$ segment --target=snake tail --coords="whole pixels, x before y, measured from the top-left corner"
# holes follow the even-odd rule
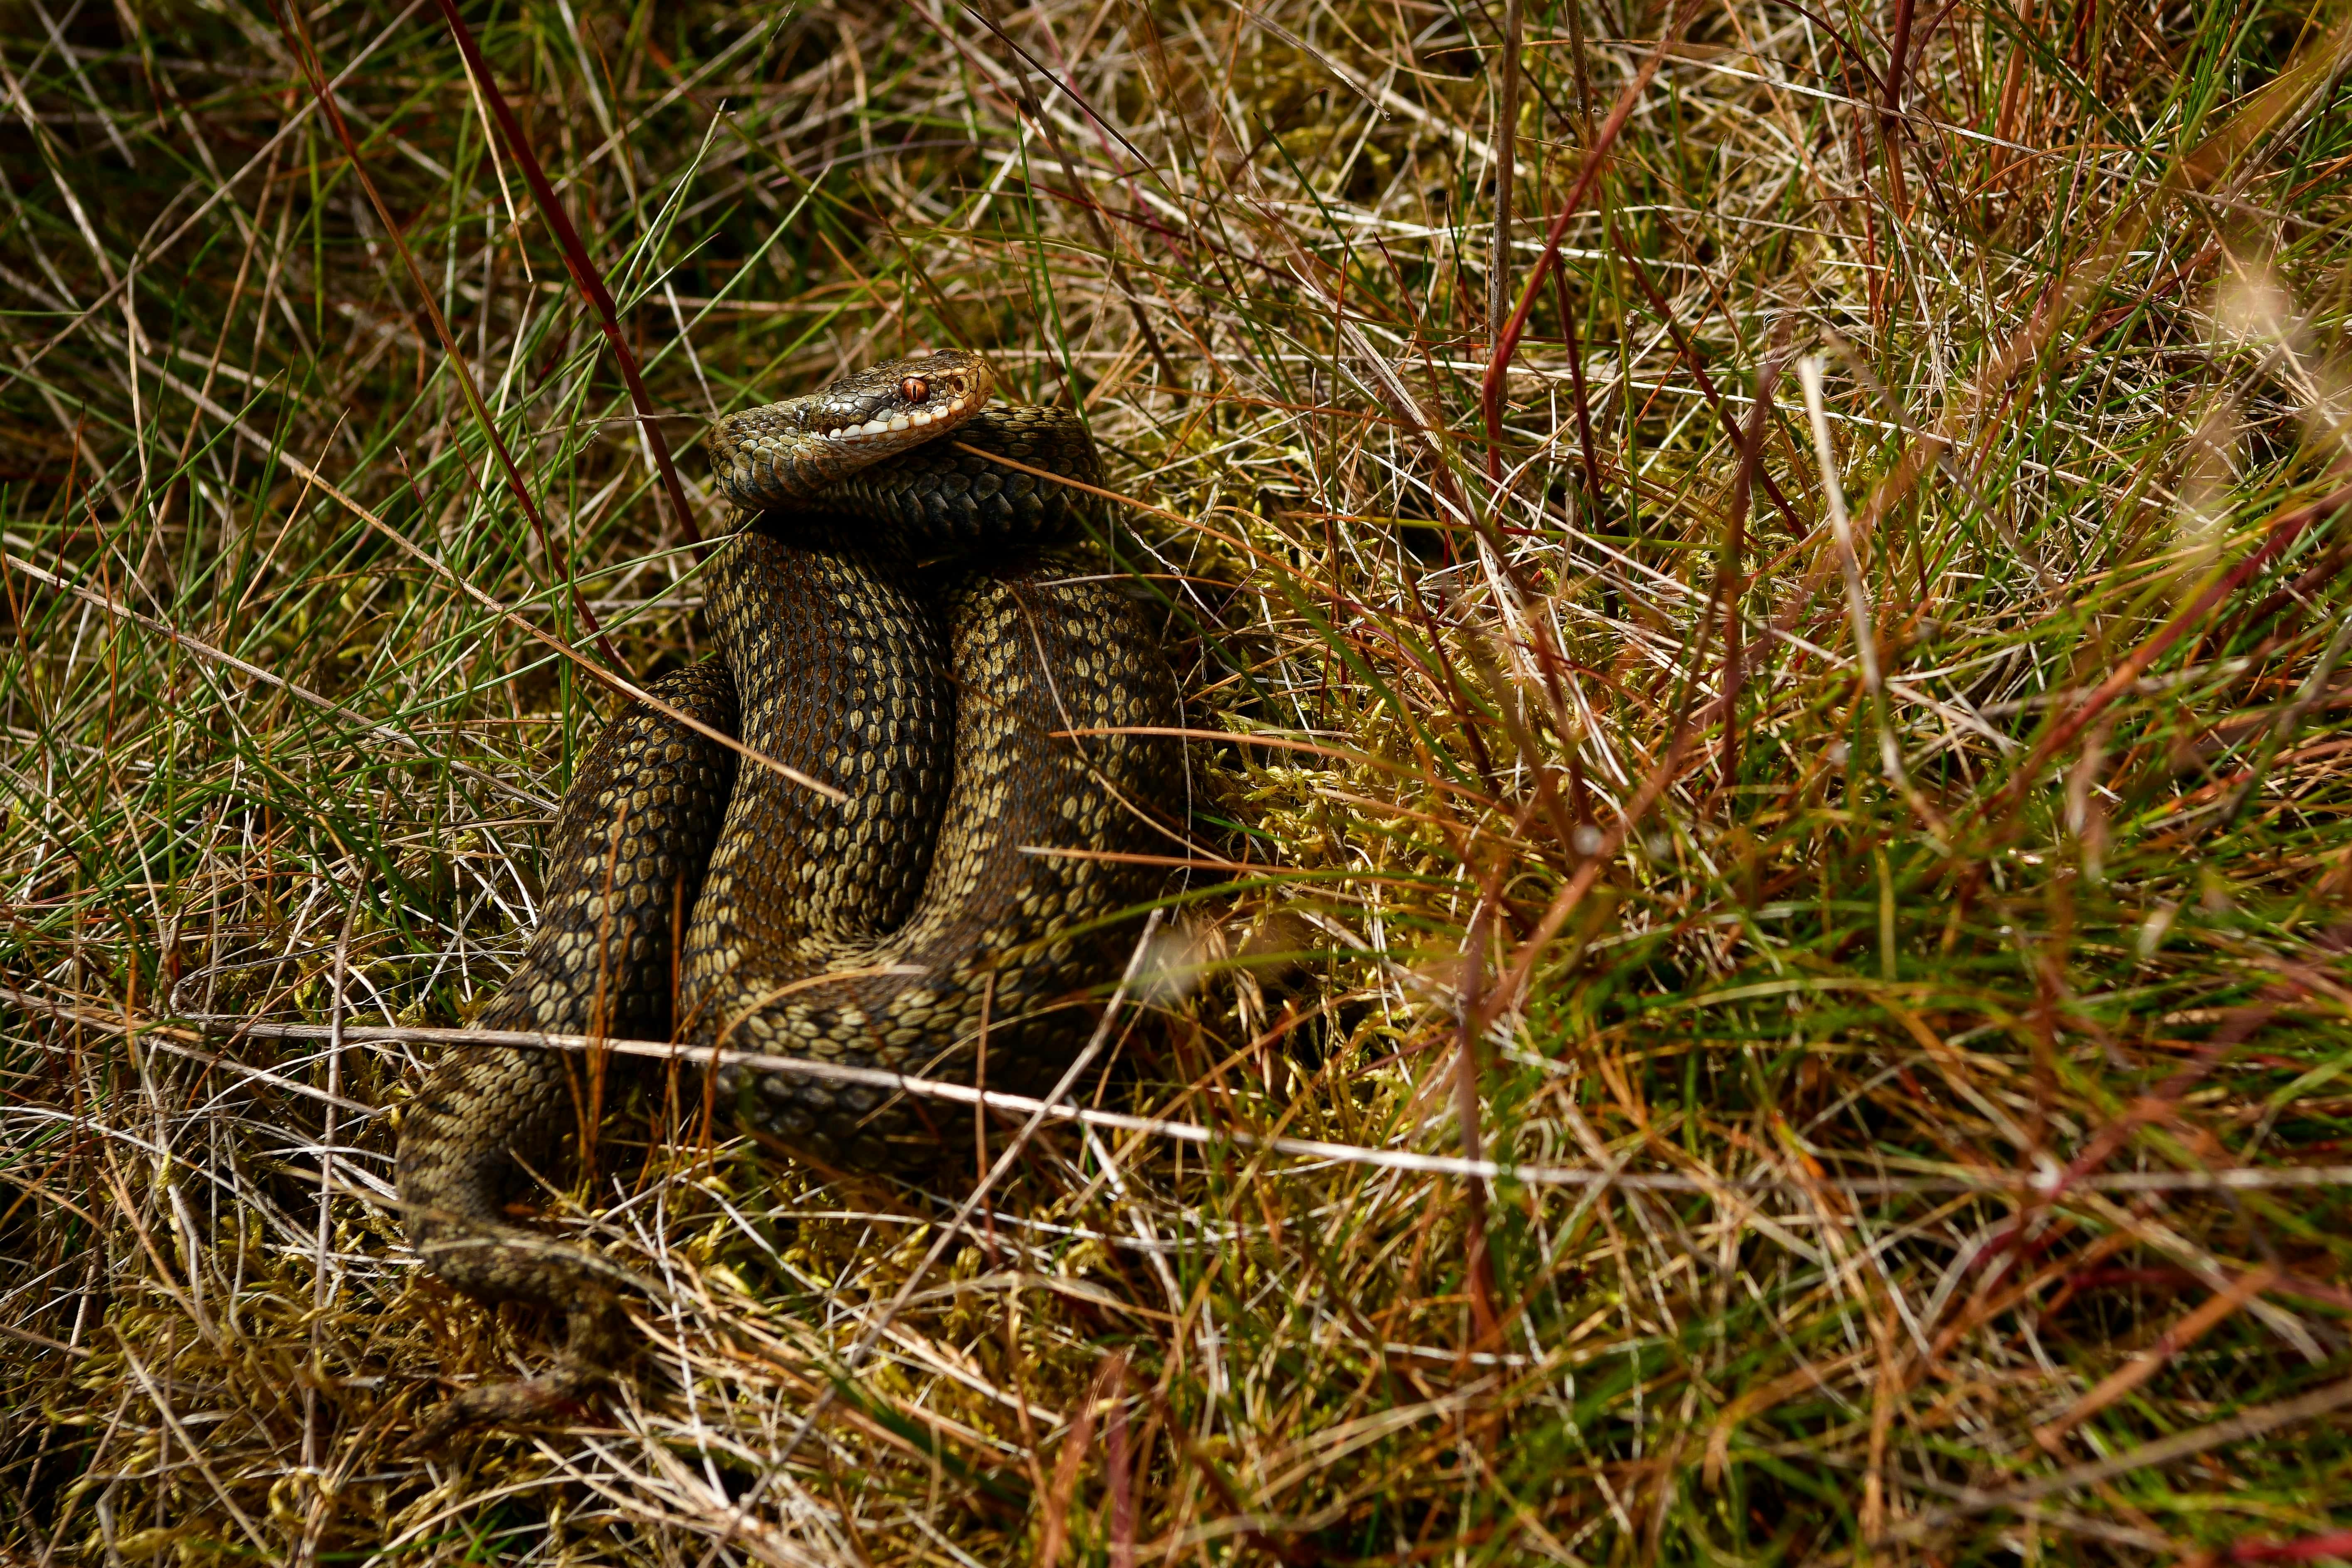
[[[663,1039],[671,1033],[675,933],[695,901],[737,770],[736,753],[651,709],[635,703],[607,725],[583,758],[553,833],[539,923],[520,965],[477,1019],[482,1028]],[[579,1115],[577,1060],[560,1053],[496,1046],[451,1049],[403,1117],[396,1180],[411,1238],[425,1266],[454,1288],[483,1300],[528,1302],[568,1313],[570,1342],[554,1371],[541,1379],[477,1387],[446,1403],[415,1441],[425,1446],[462,1423],[510,1421],[545,1413],[594,1384],[619,1358],[625,1336],[616,1293],[629,1279],[615,1265],[509,1223],[504,1206],[534,1173],[545,1174]],[[651,694],[728,733],[739,725],[735,686],[725,665],[706,661],[654,682]]]

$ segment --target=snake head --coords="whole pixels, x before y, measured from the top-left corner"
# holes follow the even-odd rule
[[[797,409],[803,433],[863,450],[866,443],[881,444],[889,437],[921,430],[932,433],[961,423],[985,405],[993,390],[992,374],[982,356],[959,351],[894,359],[840,378],[816,392],[781,406]]]
[[[993,391],[993,374],[981,355],[953,350],[884,362],[837,379],[814,394],[726,416],[714,427],[710,440],[716,482],[737,504],[756,510],[787,508],[856,470],[906,448],[936,438],[969,420],[986,405]]]

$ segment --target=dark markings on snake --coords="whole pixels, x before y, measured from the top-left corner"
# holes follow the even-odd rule
[[[1051,1084],[1089,1022],[1083,1000],[1116,976],[1129,939],[1115,917],[1150,895],[1155,876],[1115,857],[1163,847],[1150,818],[1170,816],[1181,760],[1166,739],[1068,732],[1176,724],[1174,685],[1145,611],[1106,583],[1076,580],[1034,548],[1108,519],[1100,498],[956,450],[952,440],[1101,488],[1100,467],[1083,425],[1060,409],[989,406],[990,374],[978,356],[949,353],[882,364],[802,398],[728,417],[712,434],[715,479],[745,511],[711,565],[709,605],[719,657],[655,682],[655,696],[845,793],[833,803],[640,705],[612,720],[584,757],[553,833],[541,919],[520,966],[478,1017],[484,1028],[666,1038],[971,1081],[984,1022],[989,1087],[1033,1093]],[[504,1206],[529,1172],[546,1172],[580,1112],[572,1064],[563,1056],[503,1047],[457,1047],[446,1056],[403,1121],[397,1179],[409,1233],[427,1268],[478,1300],[533,1302],[568,1314],[568,1342],[548,1375],[472,1389],[443,1405],[413,1442],[425,1447],[463,1423],[543,1416],[590,1389],[625,1358],[625,1269],[508,1221]],[[914,1108],[874,1090],[722,1068],[709,1087],[761,1142],[848,1170],[919,1167],[936,1160],[939,1140]],[[955,568],[915,564],[946,548],[965,552]]]

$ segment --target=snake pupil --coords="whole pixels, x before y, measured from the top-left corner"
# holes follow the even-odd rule
[[[899,390],[903,400],[910,404],[920,404],[927,400],[929,390],[928,382],[921,377],[908,376],[902,381]]]

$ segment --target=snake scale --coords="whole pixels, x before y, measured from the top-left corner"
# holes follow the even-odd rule
[[[743,510],[711,563],[707,609],[719,655],[654,683],[651,695],[844,794],[835,802],[639,702],[610,721],[582,761],[551,839],[540,920],[519,967],[477,1018],[481,1028],[678,1040],[973,1082],[984,1058],[987,1087],[1036,1092],[1071,1059],[1087,994],[1118,974],[1129,939],[1116,918],[1150,896],[1181,759],[1166,737],[1109,731],[1173,728],[1174,682],[1140,605],[1038,549],[1108,516],[1099,497],[1029,469],[1100,488],[1099,463],[1083,425],[1060,409],[991,406],[992,374],[978,355],[945,353],[881,363],[809,395],[722,419],[711,438],[717,484]],[[419,1429],[424,1445],[465,1422],[510,1422],[555,1410],[609,1375],[627,1343],[618,1300],[636,1284],[619,1266],[509,1222],[505,1205],[555,1161],[586,1103],[576,1061],[551,1052],[488,1046],[453,1047],[403,1117],[397,1181],[411,1240],[435,1274],[479,1300],[533,1302],[568,1314],[568,1342],[547,1375],[467,1390]],[[943,1136],[914,1103],[876,1089],[729,1066],[710,1075],[715,1102],[760,1142],[837,1170],[919,1169],[935,1162]]]

